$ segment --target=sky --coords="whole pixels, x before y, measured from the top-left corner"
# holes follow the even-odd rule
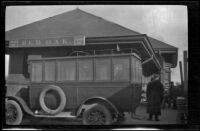
[[[37,21],[59,14],[78,8],[87,12],[103,18],[110,21],[118,24],[142,34],[146,34],[151,37],[155,38],[178,48],[178,61],[183,61],[183,50],[188,50],[188,24],[187,7],[182,5],[59,5],[61,6],[55,5],[57,6],[10,6],[6,8],[6,12],[5,27],[6,31]],[[172,73],[171,80],[176,82],[180,82],[180,73],[179,64],[177,64],[177,67],[171,69]],[[8,56],[6,56],[6,60],[5,65],[6,65],[5,74],[7,77],[8,71]]]

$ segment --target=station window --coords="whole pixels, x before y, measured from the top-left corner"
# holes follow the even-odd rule
[[[127,58],[121,57],[123,58],[113,58],[113,63],[114,73],[113,71],[114,80],[129,80],[130,76],[129,69],[129,58]]]
[[[79,80],[93,80],[93,61],[88,59],[82,59],[78,61],[79,69]]]
[[[36,62],[32,63],[32,64],[31,68],[32,66],[31,71],[31,81],[34,82],[41,82],[42,80],[42,63],[40,62]]]
[[[111,80],[111,63],[110,59],[100,58],[95,60],[97,61],[95,62],[96,66],[96,80]]]
[[[76,64],[75,60],[71,60],[67,61],[58,61],[57,67],[58,71],[58,76],[57,74],[58,81],[73,80],[77,79],[76,78]]]

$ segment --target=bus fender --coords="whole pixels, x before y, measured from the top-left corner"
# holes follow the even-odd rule
[[[34,116],[34,114],[31,110],[23,99],[17,96],[8,96],[7,95],[6,100],[13,100],[17,102],[19,104],[23,111],[29,115]]]
[[[94,104],[95,103],[102,103],[100,102],[107,103],[105,104],[109,106],[117,113],[115,114],[119,114],[119,112],[115,105],[107,99],[103,97],[97,97],[99,96],[95,97],[89,98],[83,101],[78,108],[77,113],[76,111],[76,116],[80,116],[82,112],[83,108],[84,110],[86,106],[84,106],[88,103]],[[90,109],[90,106],[89,107]]]

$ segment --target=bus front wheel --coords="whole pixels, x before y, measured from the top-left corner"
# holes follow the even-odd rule
[[[6,103],[6,124],[11,125],[18,125],[22,122],[23,114],[23,113],[20,106],[16,101],[12,100],[8,100]]]
[[[112,123],[112,117],[110,112],[104,105],[98,104],[94,104],[94,106],[92,106],[92,107],[88,109],[83,112],[83,125],[111,125]]]

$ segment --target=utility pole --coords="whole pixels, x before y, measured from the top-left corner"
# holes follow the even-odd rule
[[[184,63],[184,94],[187,99],[187,95],[188,93],[187,94],[188,90],[188,75],[187,62],[188,62],[187,59],[187,51],[182,52],[184,53],[183,61]]]
[[[188,76],[187,62],[188,64],[187,51],[183,51],[183,62],[184,68],[183,66],[184,70],[184,81],[183,78],[182,65],[181,61],[179,61],[180,67],[181,79],[181,83],[183,88],[181,89],[183,89],[184,97],[177,97],[177,109],[179,110],[177,116],[177,121],[178,119],[177,123],[186,123],[188,120],[188,78],[187,74]]]
[[[183,85],[183,74],[182,67],[182,63],[183,62],[179,61],[180,70],[181,82],[182,87]]]

